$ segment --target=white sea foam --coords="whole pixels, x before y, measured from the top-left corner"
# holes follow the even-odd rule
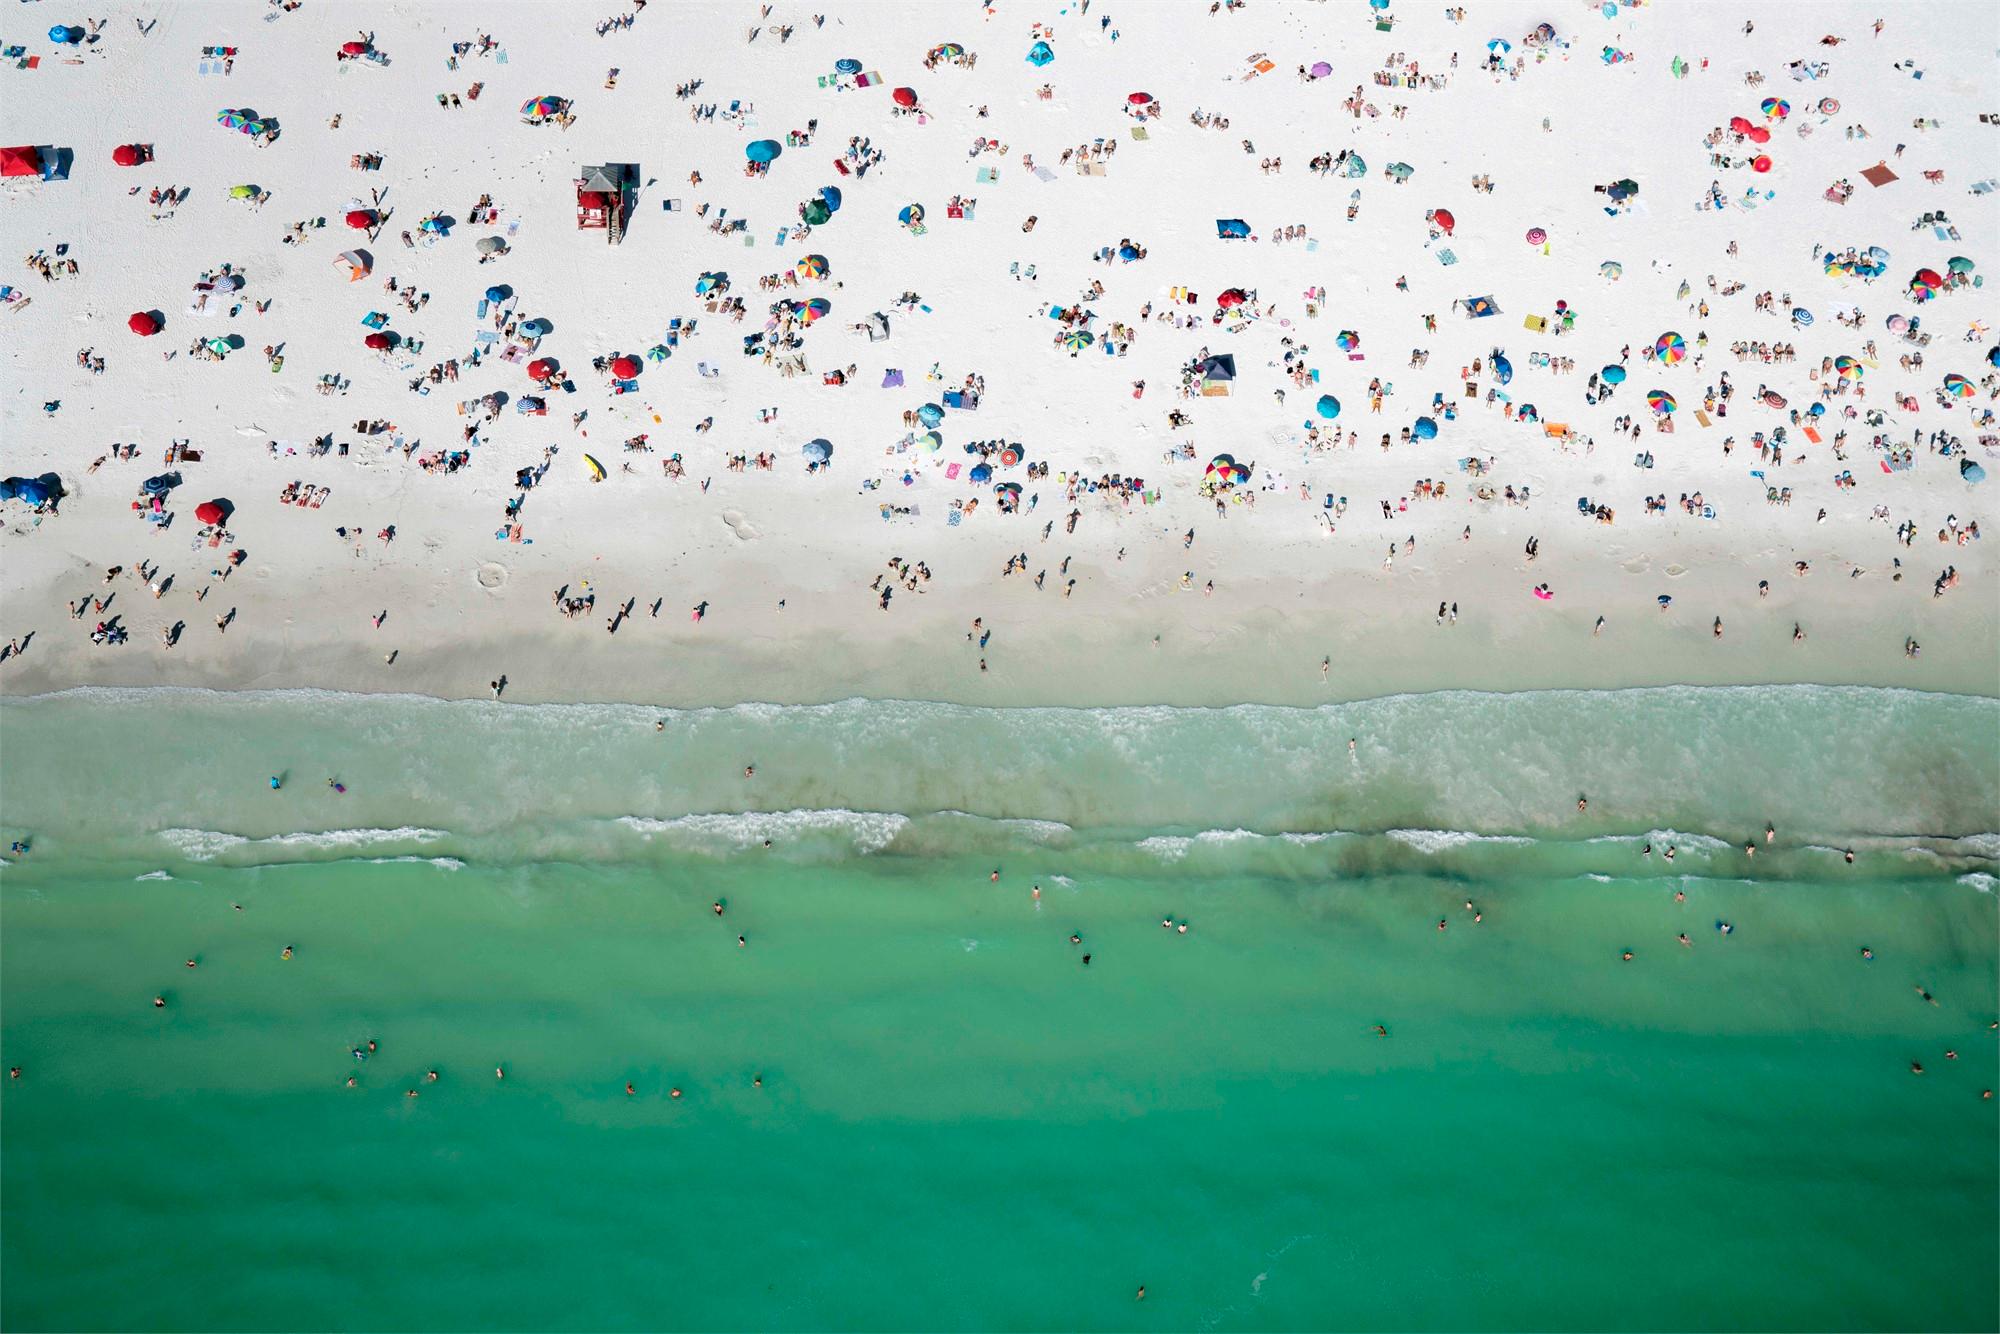
[[[410,826],[391,829],[371,828],[305,831],[255,838],[218,831],[178,828],[160,830],[158,836],[190,860],[208,861],[227,853],[247,849],[305,849],[337,851],[406,843],[429,843],[449,837],[446,831]]]
[[[1138,842],[1137,847],[1164,860],[1177,861],[1185,857],[1191,849],[1198,845],[1224,845],[1244,841],[1261,839],[1266,836],[1247,830],[1235,828],[1226,830],[1206,830],[1192,836],[1170,835],[1151,836]]]
[[[1958,883],[1974,888],[1980,892],[1989,894],[1993,893],[1996,883],[1996,876],[1981,872],[1972,872],[1958,877]]]
[[[909,817],[899,814],[841,809],[699,814],[662,819],[630,815],[618,817],[616,823],[645,837],[662,836],[680,845],[706,850],[718,849],[743,850],[762,845],[767,840],[775,844],[794,842],[806,836],[830,834],[845,836],[854,852],[868,855],[885,847],[909,824]]]
[[[1387,831],[1388,837],[1429,855],[1474,844],[1499,845],[1529,845],[1536,841],[1531,838],[1507,835],[1485,835],[1466,831],[1446,830],[1394,829]]]
[[[170,873],[163,869],[149,872],[134,877],[135,881],[171,881],[175,879]]]

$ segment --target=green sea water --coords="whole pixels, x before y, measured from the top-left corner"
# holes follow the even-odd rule
[[[0,1320],[8,1329],[317,1328],[1993,1329],[2000,1319],[1999,1081],[2000,703],[1868,690],[1748,689],[1403,698],[1317,710],[981,710],[896,702],[679,712],[276,693],[89,691],[0,703],[0,824],[30,851],[0,874],[0,1050],[22,1076],[0,1087]]]

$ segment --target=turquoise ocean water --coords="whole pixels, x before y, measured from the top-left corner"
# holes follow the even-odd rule
[[[2000,1076],[1993,1023],[2000,1015],[2000,701],[1850,688],[1410,696],[1321,709],[988,710],[890,701],[686,712],[333,695],[90,690],[0,704],[0,827],[32,850],[0,874],[0,1049],[23,1074],[0,1087],[0,1321],[8,1328],[1125,1328],[1994,1329],[2000,1311]]]

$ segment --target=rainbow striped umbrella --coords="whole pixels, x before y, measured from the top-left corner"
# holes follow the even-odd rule
[[[1789,103],[1782,99],[1773,97],[1764,99],[1761,104],[1761,109],[1766,118],[1777,119],[1784,119],[1789,113]]]
[[[1975,395],[1975,388],[1968,378],[1959,373],[1948,373],[1943,380],[1943,389],[1949,395],[1961,398],[1969,398]]]
[[[1655,354],[1660,362],[1667,365],[1675,365],[1686,358],[1686,341],[1678,332],[1668,331],[1659,336],[1655,345]]]
[[[1671,394],[1661,389],[1655,389],[1648,392],[1647,399],[1648,406],[1657,413],[1663,415],[1670,414],[1676,410],[1677,402]]]
[[[1835,358],[1834,365],[1835,371],[1841,378],[1851,380],[1860,380],[1865,369],[1859,360],[1850,355],[1842,355]]]
[[[824,278],[830,269],[824,255],[810,254],[801,258],[795,267],[798,276],[808,278]]]

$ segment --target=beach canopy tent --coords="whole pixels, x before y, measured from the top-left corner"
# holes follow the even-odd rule
[[[1244,239],[1252,235],[1248,223],[1240,219],[1218,219],[1215,224],[1219,239]]]
[[[1038,67],[1042,67],[1051,62],[1055,57],[1053,50],[1046,41],[1036,41],[1030,49],[1026,58],[1028,62]]]
[[[204,525],[222,524],[226,522],[233,507],[226,499],[211,499],[198,505],[195,510],[195,518]]]
[[[639,359],[624,354],[613,359],[610,366],[611,373],[614,378],[622,380],[633,380],[641,371],[642,365]]]
[[[916,108],[918,101],[917,94],[913,88],[905,86],[894,89],[891,94],[893,102],[900,107],[909,108]]]
[[[373,210],[365,209],[355,209],[347,212],[345,216],[346,225],[351,229],[367,231],[373,228],[377,221],[377,216]]]
[[[42,176],[43,164],[39,149],[30,145],[0,147],[0,177]]]
[[[149,337],[158,334],[161,330],[161,321],[151,312],[136,312],[128,318],[128,327],[134,333],[143,337]]]
[[[1236,377],[1236,365],[1232,354],[1211,355],[1201,361],[1198,369],[1203,379],[1210,382],[1231,381]]]
[[[824,463],[830,459],[832,452],[832,444],[824,438],[817,438],[805,443],[800,450],[807,462]]]
[[[770,139],[760,139],[746,144],[745,151],[747,160],[754,163],[766,164],[775,160],[782,155],[782,147],[778,141]]]
[[[349,269],[348,277],[349,281],[358,281],[367,276],[372,268],[372,261],[366,253],[358,250],[351,250],[340,253],[333,262],[336,267],[345,266]]]
[[[150,154],[143,145],[125,144],[114,148],[112,159],[116,165],[127,167],[139,166],[150,158]]]

